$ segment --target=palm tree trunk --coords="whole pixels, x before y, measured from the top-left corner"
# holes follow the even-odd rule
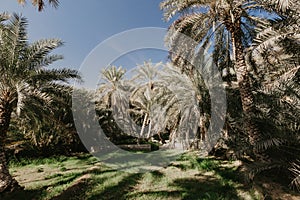
[[[12,109],[12,107],[9,101],[5,101],[5,95],[0,101],[0,193],[6,191],[14,191],[21,188],[18,183],[11,175],[9,172],[6,159],[5,150],[5,142],[8,129],[11,117]]]
[[[244,130],[248,135],[250,144],[253,145],[259,140],[260,136],[260,131],[255,123],[252,118],[254,115],[255,108],[254,103],[254,96],[252,92],[253,90],[250,80],[245,59],[244,50],[241,37],[242,37],[242,31],[239,27],[240,27],[240,19],[235,23],[231,33],[232,41],[235,52],[234,51],[235,59],[235,68],[237,76],[237,80],[238,82],[242,105],[244,117]]]
[[[149,127],[147,137],[147,139],[149,139],[151,134],[152,124],[152,120],[148,120],[151,121],[149,123]]]
[[[140,141],[144,133],[144,131],[148,117],[148,114],[146,113],[144,118],[141,130],[140,135],[138,139],[138,144],[140,144]]]

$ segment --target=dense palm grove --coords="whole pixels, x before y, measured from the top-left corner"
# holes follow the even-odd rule
[[[226,159],[238,159],[242,161],[247,175],[247,181],[253,181],[254,177],[263,172],[279,172],[290,179],[290,187],[300,189],[300,81],[300,34],[299,30],[300,5],[297,0],[258,0],[254,1],[216,0],[163,0],[160,5],[165,20],[172,22],[165,39],[166,44],[169,48],[169,62],[156,64],[146,61],[138,67],[132,80],[126,77],[124,67],[109,66],[101,73],[102,81],[94,96],[88,91],[82,91],[82,95],[91,96],[101,127],[109,139],[116,144],[138,144],[155,142],[160,145],[174,146],[179,141],[185,149],[202,150],[206,147],[211,134],[209,130],[213,109],[209,88],[212,83],[226,91],[227,101],[227,111],[224,115],[216,116],[225,121],[220,138],[207,154]],[[0,73],[0,192],[16,190],[20,187],[10,174],[7,165],[7,157],[18,157],[18,148],[22,149],[24,155],[48,156],[49,152],[64,154],[83,150],[76,131],[72,116],[71,99],[72,88],[68,81],[79,81],[80,77],[77,71],[68,69],[51,69],[46,67],[63,57],[50,53],[64,43],[57,39],[46,39],[29,44],[27,34],[27,20],[17,15],[1,14],[0,19]],[[117,118],[125,120],[124,124],[134,122],[136,129],[125,128],[116,122]],[[45,1],[31,1],[41,11],[45,5]],[[208,82],[203,76],[204,72],[210,73],[212,82]],[[220,82],[216,81],[215,66],[221,77]],[[59,2],[49,0],[49,4],[57,7]],[[116,108],[119,112],[117,116],[113,115]],[[124,106],[123,101],[129,102],[129,106]]]
[[[185,1],[165,0],[160,5],[164,12],[165,20],[170,20],[179,13],[179,17],[172,24],[166,40],[170,48],[170,58],[172,62],[188,75],[193,76],[194,66],[188,65],[186,61],[187,56],[191,59],[196,58],[201,52],[201,47],[208,50],[205,52],[211,52],[214,62],[218,67],[227,83],[229,109],[225,128],[229,134],[225,142],[234,150],[231,156],[239,158],[249,154],[254,161],[252,174],[275,167],[291,168],[293,165],[292,171],[299,172],[299,151],[297,147],[299,143],[299,112],[298,108],[299,96],[299,42],[299,3],[295,1],[213,1]],[[180,33],[188,35],[200,45],[187,45],[179,39],[182,37]],[[237,105],[231,95],[239,94],[241,107],[230,110],[230,104]],[[299,173],[292,182],[299,183]]]

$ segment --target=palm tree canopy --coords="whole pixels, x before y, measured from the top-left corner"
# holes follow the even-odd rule
[[[76,79],[80,78],[78,72],[74,70],[64,68],[60,69],[51,69],[47,67],[52,64],[52,63],[63,58],[61,55],[49,54],[55,49],[63,45],[62,41],[58,39],[46,39],[37,41],[31,44],[28,43],[27,28],[27,21],[24,17],[14,14],[8,20],[2,21],[1,25],[6,28],[1,29],[0,38],[0,70],[1,72],[0,91],[4,97],[4,93],[8,95],[11,105],[16,106],[18,115],[22,109],[36,111],[37,109],[29,109],[25,105],[34,107],[39,105],[37,101],[45,102],[46,105],[52,101],[56,94],[59,94],[62,89],[70,86],[64,85],[71,79]]]
[[[161,7],[164,11],[165,19],[169,20],[178,14],[180,18],[173,22],[168,33],[166,41],[169,47],[171,60],[184,71],[191,72],[195,66],[192,66],[187,62],[194,59],[205,50],[205,54],[212,57],[223,77],[230,84],[236,79],[240,91],[243,113],[245,120],[245,130],[249,135],[249,141],[253,146],[259,139],[260,132],[251,117],[255,111],[254,98],[254,87],[251,74],[253,70],[249,65],[246,55],[251,49],[254,39],[262,30],[266,30],[270,27],[278,25],[278,21],[290,22],[285,28],[289,31],[297,29],[298,25],[295,26],[295,21],[299,20],[299,10],[292,8],[292,5],[300,5],[294,0],[289,1],[287,0],[254,1],[244,0],[240,1],[232,0],[215,0],[211,1],[203,0],[166,0],[161,3]],[[254,54],[248,54],[248,60],[251,60]],[[287,18],[292,20],[286,20]]]
[[[70,91],[71,87],[68,84],[69,80],[81,78],[76,70],[66,69],[50,69],[49,65],[58,60],[62,59],[61,55],[50,54],[64,43],[58,39],[48,39],[40,40],[30,44],[28,41],[27,30],[27,20],[23,17],[16,14],[11,15],[5,14],[0,14],[0,105],[0,187],[0,192],[7,190],[14,190],[20,188],[17,182],[11,175],[6,164],[6,158],[4,149],[8,130],[12,117],[17,116],[12,114],[14,113],[23,117],[24,121],[38,122],[42,120],[49,120],[50,116],[54,116],[55,110],[51,108],[54,106],[53,102],[61,100],[65,92]]]
[[[98,88],[97,95],[100,96],[96,98],[100,99],[105,100],[104,104],[109,107],[110,107],[111,103],[111,97],[113,94],[123,90],[126,84],[124,82],[124,76],[126,72],[126,70],[121,67],[121,66],[117,68],[116,66],[111,66],[101,71],[101,81]]]
[[[42,11],[44,9],[45,5],[45,0],[31,0],[33,6],[37,7],[38,9],[38,11]],[[59,5],[59,0],[48,0],[48,4],[54,7],[55,8],[57,8]],[[27,1],[25,0],[18,0],[18,3],[24,5]]]
[[[285,19],[287,15],[299,16],[299,2],[294,0],[290,1],[286,0],[265,0],[251,1],[245,0],[241,1],[229,0],[225,1],[221,0],[165,0],[159,5],[164,12],[164,19],[168,21],[179,14],[179,18],[173,22],[166,40],[171,52],[170,54],[172,61],[178,64],[184,68],[186,65],[178,55],[187,55],[187,52],[193,52],[197,55],[197,50],[200,46],[208,49],[224,77],[230,75],[231,77],[236,69],[233,66],[236,59],[234,42],[232,34],[236,34],[239,28],[242,31],[239,33],[244,49],[248,48],[252,43],[257,33],[269,26],[280,19]],[[180,36],[180,32],[192,38],[199,46],[192,46],[180,44]],[[294,4],[298,9],[295,9]],[[193,56],[195,54],[189,53]]]

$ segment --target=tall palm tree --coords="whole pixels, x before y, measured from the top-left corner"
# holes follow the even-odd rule
[[[18,188],[18,183],[10,174],[6,165],[5,148],[6,135],[10,124],[12,113],[16,113],[17,116],[24,117],[29,116],[32,118],[39,118],[43,116],[51,114],[51,103],[53,99],[60,95],[61,89],[67,87],[68,80],[75,78],[79,78],[77,71],[68,69],[48,69],[47,66],[58,60],[63,58],[59,55],[49,55],[52,51],[63,44],[59,39],[48,39],[40,40],[31,44],[28,43],[27,28],[27,20],[23,17],[14,14],[10,17],[5,19],[1,14],[0,37],[0,90],[0,192],[7,190],[13,190]]]
[[[143,117],[143,121],[140,133],[140,137],[143,137],[146,124],[149,124],[147,138],[151,137],[150,136],[151,130],[152,130],[154,109],[158,107],[157,103],[159,94],[158,95],[159,90],[154,91],[154,85],[156,81],[157,83],[158,73],[158,68],[163,65],[160,63],[154,64],[149,61],[148,62],[144,62],[144,64],[138,67],[137,72],[137,76],[132,79],[136,81],[136,88],[133,92],[131,96],[132,96],[132,103],[137,110],[139,110],[140,113]]]
[[[171,140],[172,144],[177,139],[181,141],[185,149],[190,147],[191,142],[191,136],[197,132],[199,126],[201,113],[199,105],[200,105],[201,97],[200,91],[196,84],[186,75],[181,73],[179,69],[173,67],[169,63],[164,69],[162,73],[162,79],[166,85],[173,93],[174,97],[170,98],[170,102],[166,106],[174,107],[172,104],[176,103],[178,110],[177,116],[178,114],[180,119],[176,128],[176,135],[172,135]]]
[[[299,83],[300,73],[300,44],[299,15],[296,17],[292,17],[282,21],[260,32],[255,39],[250,52],[252,59],[251,64],[254,69],[256,78],[257,94],[255,95],[256,105],[258,111],[256,119],[262,132],[263,140],[256,145],[258,149],[266,150],[272,162],[269,162],[259,166],[255,166],[255,173],[272,168],[276,167],[286,171],[289,169],[294,177],[293,183],[296,187],[300,188],[299,179],[300,175],[299,170],[299,156],[300,152],[299,143],[300,143],[299,136],[300,125],[299,121],[300,105],[300,87]]]
[[[96,109],[100,118],[100,124],[103,130],[107,136],[114,141],[121,134],[135,134],[136,132],[135,128],[130,120],[129,114],[126,109],[129,109],[129,98],[132,87],[129,82],[125,78],[125,74],[126,70],[121,67],[117,68],[116,66],[111,66],[101,72],[101,82],[97,90],[95,99],[96,103]]]
[[[38,11],[42,11],[44,9],[45,5],[45,0],[32,0],[31,3],[32,1],[32,5],[38,8]],[[48,4],[54,7],[55,8],[57,8],[59,4],[59,0],[48,0]],[[18,3],[23,4],[27,3],[26,2],[26,0],[18,0]]]
[[[139,132],[139,138],[138,142],[140,142],[139,139],[144,138],[149,139],[152,134],[154,131],[155,127],[159,128],[157,127],[162,123],[154,120],[155,114],[160,113],[161,111],[161,107],[158,103],[160,99],[159,98],[163,96],[161,89],[158,85],[153,82],[156,85],[151,88],[150,90],[147,86],[143,85],[138,85],[135,90],[134,90],[130,96],[130,104],[132,108],[129,111],[133,117],[135,121],[136,124],[141,125],[141,128]],[[158,132],[161,130],[155,130]],[[163,128],[162,125],[161,128]]]
[[[170,56],[172,61],[183,68],[183,70],[190,70],[185,68],[186,62],[182,57],[192,56],[197,55],[197,50],[200,46],[208,50],[206,51],[211,53],[216,63],[222,70],[232,66],[234,70],[240,93],[244,117],[244,128],[249,137],[249,141],[253,146],[259,139],[260,132],[251,117],[255,113],[253,89],[245,57],[245,52],[250,45],[257,31],[270,25],[269,20],[271,20],[267,12],[278,12],[278,16],[285,14],[290,13],[290,3],[296,3],[296,1],[291,1],[283,0],[279,5],[278,0],[265,0],[252,1],[244,0],[240,1],[230,0],[164,0],[160,5],[164,12],[165,20],[169,20],[177,14],[181,17],[171,25],[167,41],[170,47]],[[199,45],[189,45],[180,41],[182,33],[192,38]],[[227,69],[226,74],[233,70]]]

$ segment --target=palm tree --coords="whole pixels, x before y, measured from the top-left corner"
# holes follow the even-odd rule
[[[250,45],[257,31],[270,25],[267,11],[278,13],[278,18],[284,14],[290,13],[290,3],[296,3],[296,1],[285,1],[278,4],[278,0],[259,0],[254,2],[246,0],[239,1],[231,0],[165,0],[160,5],[164,12],[165,20],[169,20],[177,14],[182,16],[171,25],[167,41],[170,47],[170,56],[172,61],[184,69],[182,71],[188,71],[185,59],[189,56],[192,57],[197,55],[197,50],[200,46],[204,48],[213,55],[214,60],[221,71],[233,71],[227,68],[233,67],[238,85],[241,99],[244,116],[244,128],[249,137],[249,141],[253,146],[259,139],[260,132],[254,122],[251,118],[254,114],[255,110],[254,103],[253,86],[251,82],[250,76],[245,57],[246,50]],[[198,45],[187,44],[181,41],[182,33],[192,38]],[[262,17],[258,15],[262,12]]]
[[[150,62],[146,62],[137,69],[137,77],[132,78],[136,84],[136,89],[131,93],[130,102],[132,108],[131,111],[141,126],[140,137],[143,137],[145,129],[148,133],[146,138],[149,138],[152,132],[159,135],[163,132],[168,132],[171,145],[174,144],[175,140],[180,140],[184,146],[184,148],[189,148],[192,142],[199,147],[199,141],[200,137],[205,140],[207,120],[208,120],[210,113],[210,100],[207,88],[202,77],[199,69],[194,69],[190,75],[182,74],[179,69],[175,67],[170,63],[165,64],[159,63],[155,65]],[[208,72],[207,68],[210,68],[211,61],[202,54],[199,58],[201,66]],[[212,84],[209,80],[205,80],[207,85],[212,86]],[[217,79],[214,79],[214,83],[218,83]],[[195,136],[195,138],[191,138],[191,136]]]
[[[181,74],[179,70],[175,68],[170,64],[168,64],[162,73],[162,79],[165,83],[168,88],[172,91],[174,96],[166,106],[173,106],[172,104],[176,103],[179,110],[179,120],[177,128],[176,135],[172,135],[171,142],[174,143],[177,138],[181,141],[185,148],[188,148],[191,143],[191,133],[193,134],[197,132],[200,120],[200,114],[201,112],[199,107],[200,103],[200,90],[188,76],[184,74]]]
[[[32,0],[32,5],[38,8],[38,11],[42,11],[44,9],[45,5],[45,1],[43,0]],[[59,4],[59,1],[57,0],[48,0],[48,4],[54,7],[55,8],[57,8]],[[26,0],[18,0],[18,3],[24,5],[26,2]]]
[[[105,99],[105,105],[107,105],[107,107],[111,107],[111,101],[112,95],[120,90],[122,90],[122,88],[124,76],[126,72],[122,67],[117,68],[116,66],[112,66],[102,71],[101,73],[103,81],[103,82],[100,83],[98,90],[98,94]]]
[[[29,116],[32,118],[39,118],[51,114],[51,103],[60,93],[61,89],[67,87],[68,80],[75,78],[79,78],[77,71],[68,69],[48,69],[47,66],[58,60],[63,58],[59,55],[49,55],[52,51],[63,44],[59,39],[48,39],[40,40],[31,44],[28,43],[27,30],[27,20],[23,17],[14,14],[10,17],[4,17],[1,14],[0,39],[0,69],[1,73],[0,90],[0,175],[0,192],[11,190],[18,188],[18,183],[9,173],[6,163],[6,157],[4,152],[7,132],[11,121],[12,113],[16,113],[16,116],[24,117]]]
[[[134,120],[137,125],[141,125],[141,128],[139,132],[139,137],[138,143],[140,142],[141,138],[144,138],[149,139],[152,134],[150,134],[154,132],[154,126],[158,126],[157,121],[154,121],[154,117],[155,113],[160,111],[158,101],[159,93],[161,93],[160,88],[156,86],[149,90],[148,86],[142,85],[138,85],[135,90],[134,90],[130,96],[130,104],[132,108],[129,111],[133,117]],[[147,135],[144,134],[147,133]]]
[[[34,115],[36,115],[36,113],[29,110],[31,108],[24,108],[22,120],[19,120],[14,114],[12,117],[12,123],[15,122],[15,132],[19,132],[21,137],[29,144],[33,146],[38,151],[37,155],[52,155],[58,153],[68,153],[72,150],[77,151],[81,144],[81,143],[76,130],[72,113],[72,96],[73,87],[66,85],[60,88],[62,89],[54,88],[53,87],[54,93],[48,112],[53,114],[46,116],[41,116],[37,119]],[[50,95],[50,89],[49,92]]]
[[[299,80],[300,72],[300,46],[299,17],[292,17],[281,20],[271,26],[264,29],[258,33],[253,42],[246,55],[247,62],[253,70],[251,74],[254,78],[253,81],[256,91],[255,96],[256,116],[253,116],[259,129],[261,130],[260,141],[255,144],[255,149],[262,151],[268,156],[268,162],[254,163],[248,166],[251,172],[251,177],[261,172],[275,168],[288,172],[289,169],[294,177],[292,184],[299,188],[299,157],[300,153],[299,144],[299,128],[300,98],[299,94],[300,90]],[[241,136],[234,145],[240,151],[237,156],[241,156],[241,153],[249,148],[247,144],[240,142],[243,140]],[[240,122],[236,119],[236,124],[232,123],[233,129],[238,129]]]
[[[177,108],[177,112],[167,113],[166,119],[169,119],[168,114],[177,115],[179,120],[176,126],[176,135],[172,135],[170,139],[173,143],[175,139],[181,140],[185,148],[190,148],[192,144],[193,146],[198,149],[200,140],[201,138],[204,142],[207,132],[207,127],[206,127],[210,113],[210,99],[208,93],[208,91],[203,79],[202,79],[200,71],[196,69],[193,70],[193,77],[181,73],[179,68],[173,66],[169,62],[161,73],[161,78],[165,86],[173,93],[169,95],[169,101],[166,105],[166,110],[169,106],[172,110],[173,106]],[[204,61],[201,65],[205,65]]]
[[[256,119],[261,130],[263,130],[262,135],[262,140],[256,145],[258,149],[266,150],[272,162],[265,163],[254,168],[255,173],[276,167],[286,171],[289,169],[294,177],[292,183],[298,188],[300,187],[299,180],[300,175],[299,170],[299,157],[300,153],[299,144],[299,135],[300,125],[299,121],[300,105],[300,87],[299,83],[300,73],[300,35],[299,28],[295,29],[298,25],[299,17],[295,18],[291,17],[274,25],[264,30],[257,35],[251,48],[252,66],[255,70],[254,76],[256,77],[257,94],[255,96],[258,113]]]
[[[95,99],[96,103],[96,109],[99,116],[100,125],[105,133],[110,139],[114,141],[121,134],[132,134],[136,135],[136,131],[134,125],[130,120],[131,118],[126,110],[129,109],[129,94],[132,90],[130,83],[124,79],[126,71],[121,67],[117,68],[116,66],[111,66],[101,72],[101,82],[97,90]]]
[[[132,79],[138,82],[136,82],[136,88],[134,92],[133,90],[131,101],[133,105],[140,113],[143,117],[143,121],[142,126],[140,133],[140,137],[143,137],[146,124],[149,124],[147,138],[149,138],[151,133],[153,121],[153,116],[155,107],[155,105],[157,109],[157,101],[158,101],[157,97],[159,96],[157,92],[159,92],[158,90],[154,91],[154,86],[157,81],[158,72],[158,68],[163,64],[160,63],[154,64],[149,61],[148,62],[144,62],[144,64],[138,67],[137,72],[137,76]]]

